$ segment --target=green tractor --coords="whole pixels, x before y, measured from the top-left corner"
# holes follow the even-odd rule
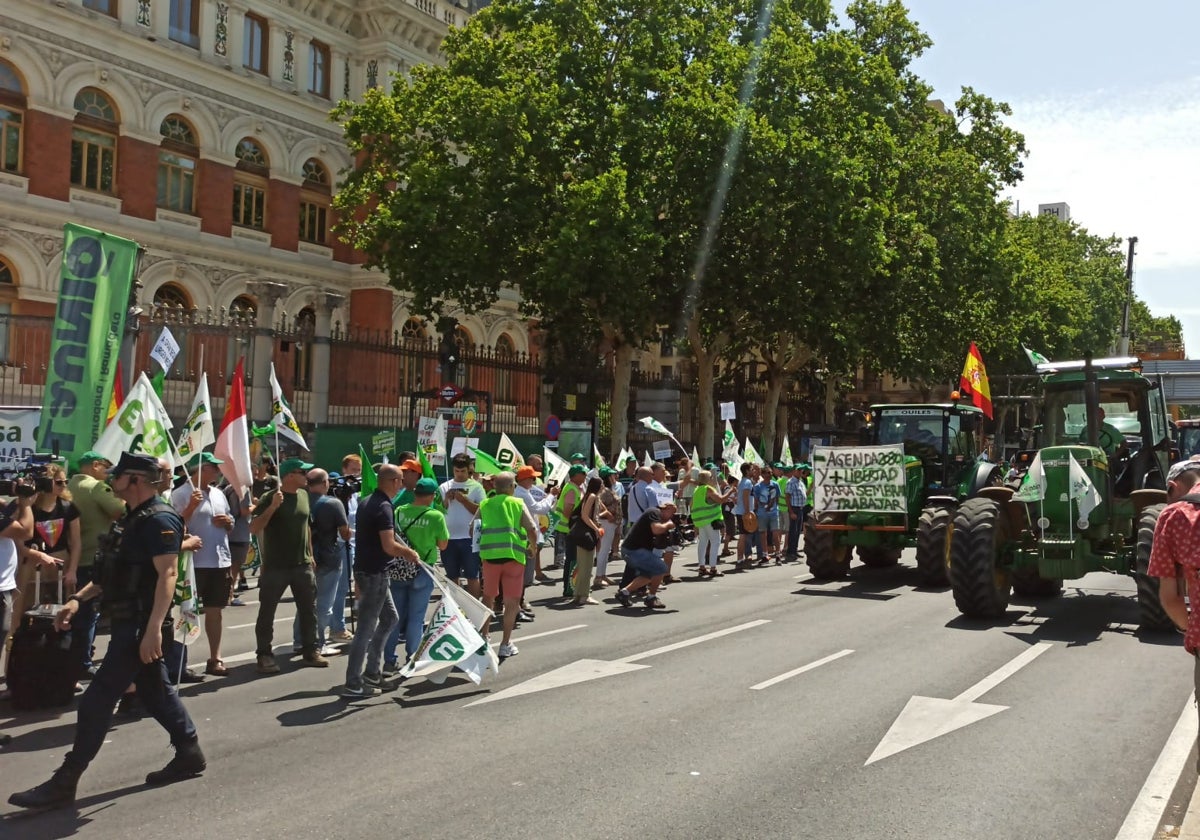
[[[815,512],[806,521],[805,553],[811,573],[819,580],[839,579],[847,574],[854,549],[865,566],[881,568],[896,564],[903,548],[916,547],[918,571],[924,585],[943,586],[948,582],[947,535],[955,513],[962,501],[974,497],[984,488],[1002,483],[1001,467],[980,459],[976,442],[983,417],[980,408],[954,401],[948,403],[872,405],[870,431],[863,441],[874,445],[900,444],[904,446],[905,514],[861,511]]]
[[[1012,592],[1027,597],[1053,597],[1061,594],[1063,581],[1101,570],[1130,575],[1136,579],[1141,627],[1154,631],[1173,627],[1158,601],[1157,582],[1146,574],[1155,523],[1167,499],[1165,477],[1169,468],[1172,446],[1165,403],[1160,383],[1143,376],[1134,357],[1038,365],[1044,388],[1040,448],[1019,488],[990,487],[959,507],[954,519],[950,547],[950,580],[957,608],[967,617],[994,618],[1004,615]]]

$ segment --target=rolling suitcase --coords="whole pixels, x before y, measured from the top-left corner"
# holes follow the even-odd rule
[[[81,655],[73,648],[71,631],[61,632],[54,628],[55,617],[61,608],[63,597],[61,575],[58,582],[58,604],[41,604],[41,571],[39,567],[36,574],[34,605],[21,616],[13,634],[12,645],[9,656],[7,681],[13,707],[20,710],[34,710],[68,705],[74,696],[76,681],[80,669]]]

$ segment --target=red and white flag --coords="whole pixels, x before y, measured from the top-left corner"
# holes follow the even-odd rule
[[[239,495],[245,493],[252,485],[253,477],[249,449],[249,431],[245,406],[243,360],[239,359],[234,374],[224,416],[215,445],[215,455],[224,462],[219,468],[230,484],[238,490]]]

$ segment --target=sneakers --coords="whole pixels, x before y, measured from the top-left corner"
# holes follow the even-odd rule
[[[238,607],[245,606],[245,604],[240,598],[235,596],[230,602],[230,606],[234,607]]]
[[[7,802],[14,806],[27,809],[46,810],[70,806],[75,802],[78,774],[61,766],[48,781],[28,790],[12,794]]]
[[[324,644],[319,650],[319,654],[324,657],[334,656],[341,653],[341,649],[328,644]]]
[[[393,677],[397,675],[402,667],[400,661],[395,661],[393,662],[385,662],[382,669],[382,677]]]
[[[498,655],[501,660],[518,654],[519,650],[516,645],[510,642],[511,643],[502,643],[499,648]]]
[[[186,743],[175,747],[176,753],[170,762],[161,770],[149,773],[146,778],[146,785],[157,786],[169,784],[200,775],[206,768],[206,761],[197,740]]]
[[[648,609],[665,609],[666,607],[665,603],[660,600],[657,596],[649,595],[643,600],[644,606]]]
[[[329,639],[332,642],[347,642],[352,641],[354,637],[352,633],[344,629],[343,630],[334,632],[330,630]]]
[[[625,607],[631,607],[633,602],[633,598],[627,590],[623,589],[619,589],[616,594],[616,599]]]
[[[518,622],[533,622],[535,618],[533,613],[526,611],[522,610],[518,612]]]
[[[350,699],[356,699],[372,697],[379,693],[378,687],[363,685],[355,687],[347,685],[341,688],[339,692],[340,696]]]
[[[259,674],[270,675],[279,673],[280,669],[273,655],[258,655],[256,669]]]
[[[329,662],[318,650],[313,652],[304,654],[301,660],[301,665],[305,667],[324,668],[329,667]]]
[[[364,686],[377,689],[381,688],[383,683],[383,674],[378,675],[364,674],[362,680]]]

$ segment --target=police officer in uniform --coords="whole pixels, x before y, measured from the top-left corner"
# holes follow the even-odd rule
[[[157,496],[162,472],[154,457],[123,453],[110,475],[113,493],[128,504],[129,513],[118,523],[98,555],[96,579],[70,597],[56,619],[60,630],[68,629],[80,603],[100,598],[111,616],[111,636],[106,655],[79,704],[74,745],[49,781],[9,797],[9,803],[22,808],[45,809],[73,805],[79,778],[97,754],[109,730],[117,700],[132,682],[147,710],[169,734],[176,754],[164,768],[146,776],[147,785],[162,785],[199,775],[207,768],[193,724],[167,674],[163,658],[164,638],[171,638],[170,610],[177,576],[177,559],[185,526],[180,516]]]

